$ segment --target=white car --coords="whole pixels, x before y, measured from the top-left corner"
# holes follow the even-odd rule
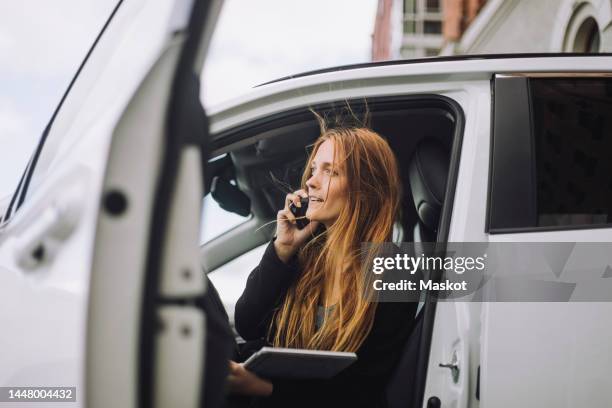
[[[211,369],[205,351],[207,315],[194,301],[208,290],[201,271],[209,272],[229,311],[274,229],[263,225],[272,220],[288,187],[297,182],[309,144],[318,136],[316,122],[308,109],[341,111],[348,102],[358,113],[370,109],[373,127],[389,140],[401,165],[405,196],[396,232],[398,241],[479,242],[612,242],[610,177],[612,113],[612,55],[514,55],[401,61],[334,68],[291,77],[257,87],[248,95],[204,113],[199,102],[198,77],[219,5],[198,2],[146,2],[138,0],[119,3],[44,132],[13,197],[0,204],[0,387],[76,387],[76,402],[54,403],[72,407],[201,406],[207,393],[204,376],[223,376]],[[430,302],[425,302],[397,373],[387,391],[389,407],[608,406],[612,400],[610,302]],[[203,200],[233,215],[232,227],[216,227],[220,234],[201,243],[199,222]],[[426,170],[417,178],[410,172],[411,160],[421,146]],[[425,215],[415,209],[415,198],[434,209]]]

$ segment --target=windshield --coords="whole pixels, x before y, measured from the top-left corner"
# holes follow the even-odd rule
[[[0,65],[0,76],[3,84],[0,98],[0,160],[2,167],[0,174],[0,211],[6,207],[45,128],[75,73],[118,0],[66,0],[47,2],[25,0],[17,2],[3,2],[0,6],[0,51],[3,61]]]

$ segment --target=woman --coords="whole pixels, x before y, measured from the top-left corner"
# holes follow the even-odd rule
[[[265,337],[274,347],[283,347],[354,352],[359,356],[356,362],[330,380],[264,380],[251,373],[239,364],[230,362],[229,388],[237,393],[260,396],[259,406],[293,407],[297,406],[370,407],[383,404],[385,386],[400,356],[402,348],[410,332],[416,309],[416,303],[378,303],[369,301],[364,294],[367,286],[366,275],[362,272],[361,243],[379,243],[391,241],[393,224],[397,217],[400,195],[400,182],[396,160],[387,142],[375,132],[365,128],[324,129],[322,125],[322,134],[316,142],[302,179],[302,189],[287,195],[285,206],[277,215],[276,237],[269,245],[260,263],[249,276],[245,290],[236,305],[235,322],[237,330],[246,341]],[[292,203],[299,207],[301,196],[310,198],[306,214],[310,222],[302,231],[296,227],[296,220],[288,207]]]

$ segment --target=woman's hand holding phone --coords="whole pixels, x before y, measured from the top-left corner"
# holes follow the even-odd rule
[[[308,239],[314,232],[319,223],[316,221],[311,221],[302,229],[298,228],[296,218],[289,207],[292,204],[299,208],[302,206],[301,201],[302,198],[309,198],[305,190],[299,190],[295,192],[288,194],[285,201],[285,207],[277,213],[277,220],[276,239],[274,244],[277,254],[282,261],[286,263]]]

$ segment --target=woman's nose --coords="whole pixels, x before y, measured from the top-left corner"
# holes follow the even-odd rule
[[[316,175],[313,174],[306,182],[306,186],[310,189],[317,189],[319,185]]]

